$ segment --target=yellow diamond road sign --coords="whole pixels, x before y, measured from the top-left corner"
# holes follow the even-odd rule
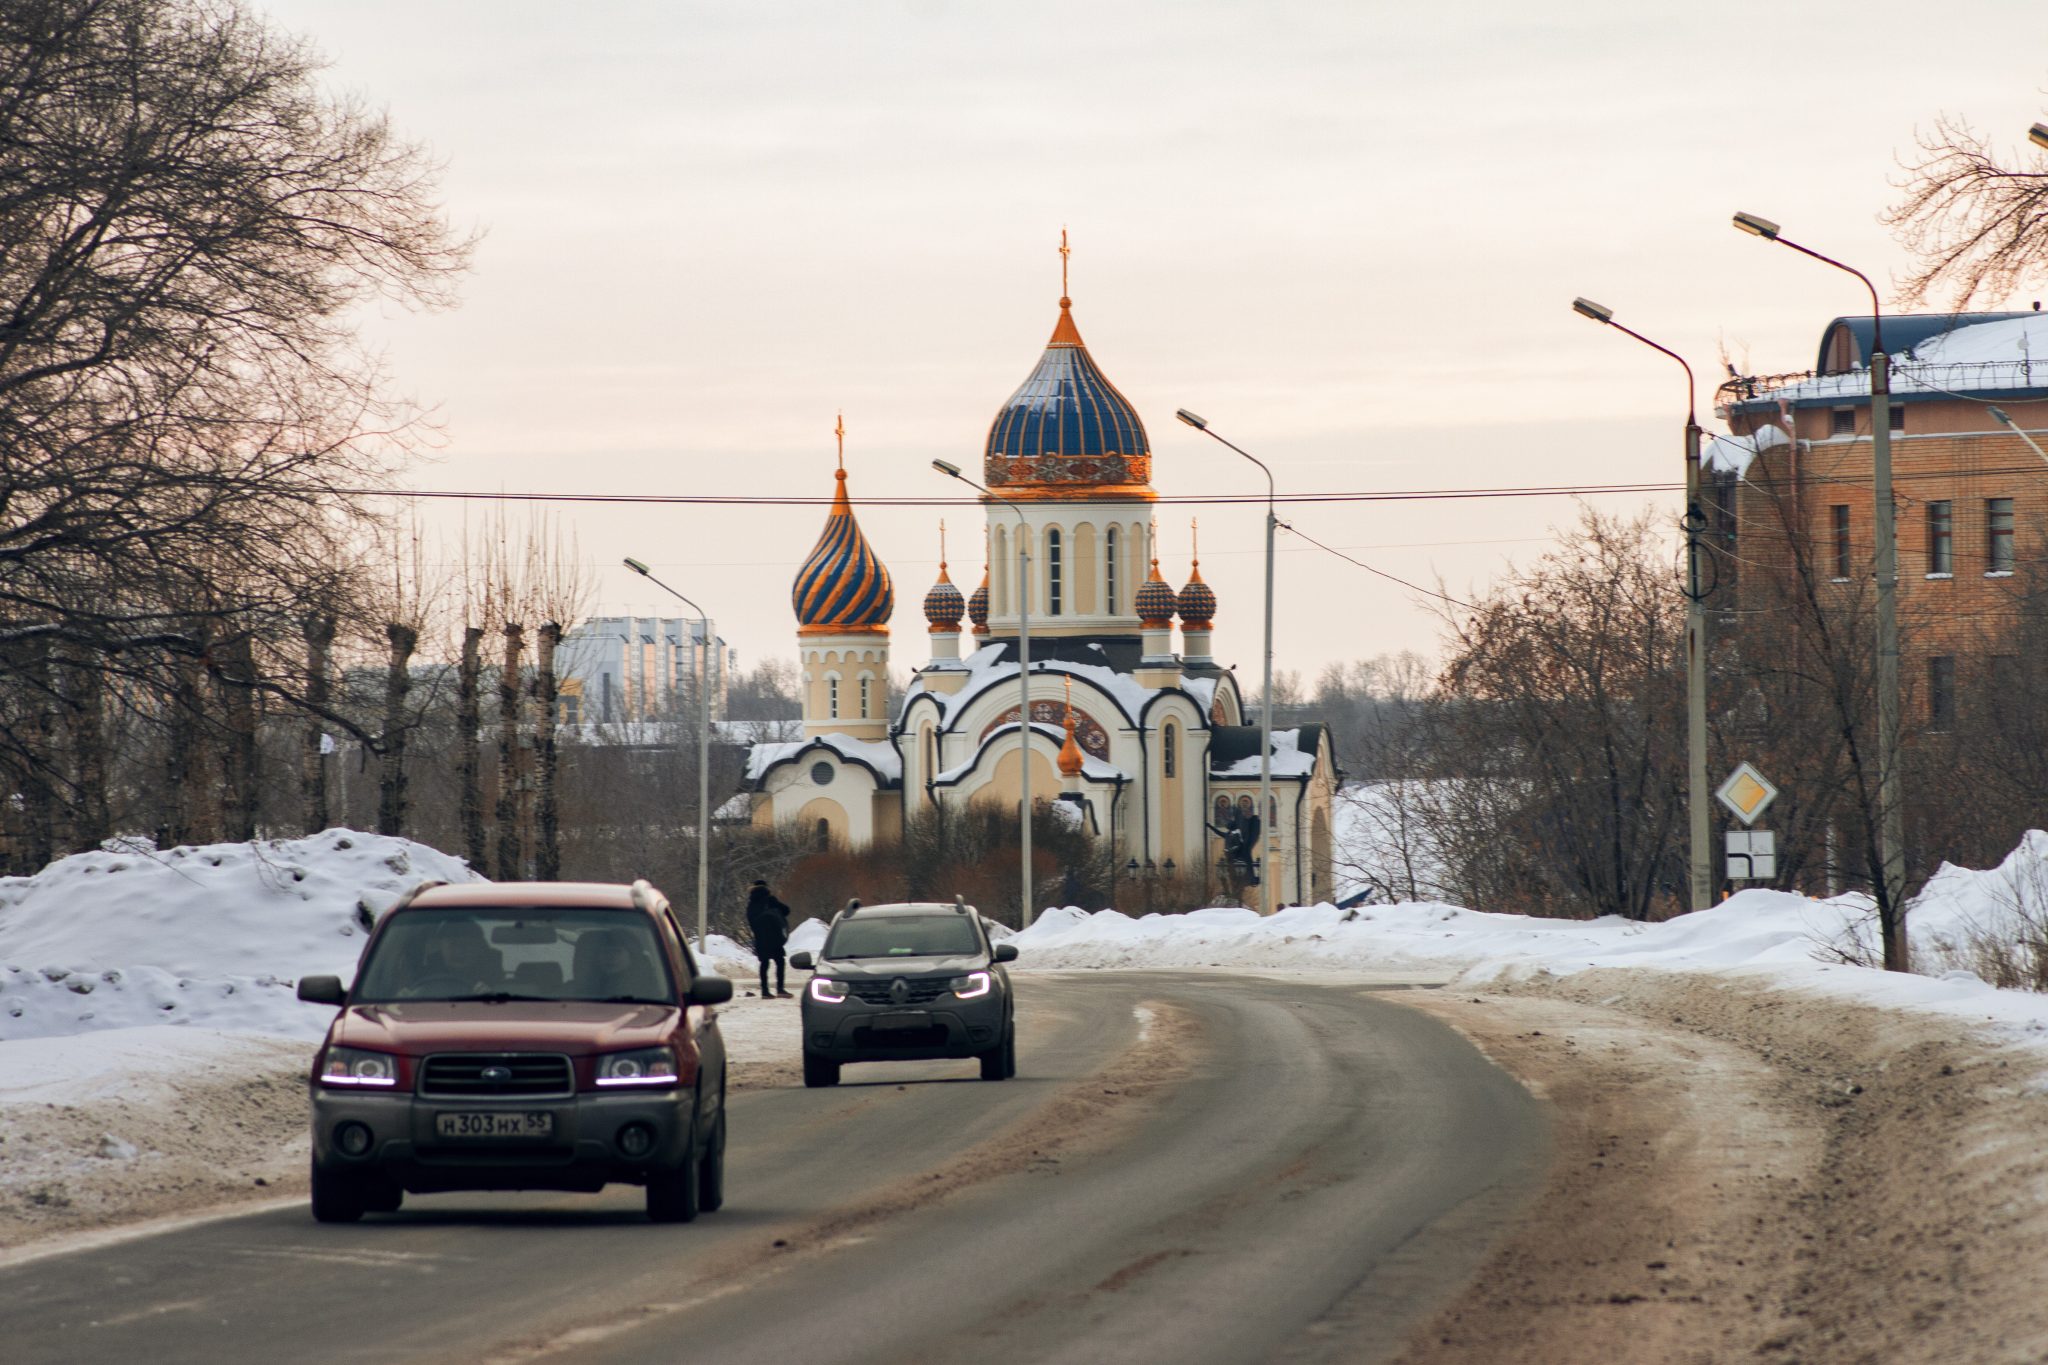
[[[1750,764],[1743,761],[1717,791],[1717,798],[1746,825],[1751,825],[1778,794],[1778,789]]]

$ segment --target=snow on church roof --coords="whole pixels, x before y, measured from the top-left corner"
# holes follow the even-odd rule
[[[1314,774],[1317,754],[1300,749],[1301,730],[1296,728],[1271,732],[1272,752],[1270,772],[1275,777],[1305,777]],[[1254,753],[1227,766],[1212,770],[1211,777],[1257,777],[1261,767],[1259,754]]]
[[[956,782],[972,771],[985,753],[1012,729],[1016,728],[1016,723],[1012,721],[989,732],[976,747],[975,753],[965,761],[935,776],[932,781],[941,784]],[[1129,775],[1115,765],[1083,752],[1082,777],[1096,781],[1125,781]],[[1033,722],[1033,732],[1054,741],[1065,741],[1065,728],[1041,722]]]
[[[821,746],[830,749],[843,758],[864,764],[872,769],[887,783],[901,782],[903,761],[893,745],[886,741],[864,741],[837,734],[825,734],[801,741],[755,744],[750,751],[745,777],[750,782],[759,782],[773,766],[794,758],[807,748]]]
[[[941,706],[941,728],[951,725],[959,714],[976,699],[1007,680],[1014,685],[1018,672],[1017,663],[999,659],[1006,646],[996,643],[979,649],[964,661],[970,675],[960,689],[951,695],[928,693],[920,677],[907,691],[903,703],[904,710],[920,695],[931,695]],[[1075,663],[1061,660],[1033,660],[1033,676],[1067,674],[1092,684],[1114,700],[1127,719],[1135,726],[1146,704],[1161,691],[1144,687],[1129,676],[1105,665]]]

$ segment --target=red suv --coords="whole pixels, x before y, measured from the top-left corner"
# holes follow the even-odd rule
[[[723,1203],[726,1056],[713,1007],[731,999],[731,981],[698,966],[666,900],[643,880],[630,885],[555,883],[428,884],[409,893],[383,917],[365,946],[351,988],[333,976],[307,976],[297,985],[300,1000],[341,1007],[316,1057],[311,1078],[313,1217],[324,1222],[352,1222],[367,1212],[395,1212],[406,1192],[500,1189],[598,1190],[611,1181],[644,1184],[650,1218],[683,1223]]]

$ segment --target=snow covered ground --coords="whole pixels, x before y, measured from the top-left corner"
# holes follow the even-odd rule
[[[351,975],[369,923],[400,892],[422,878],[472,879],[460,860],[405,840],[333,829],[308,839],[158,851],[143,844],[66,858],[31,878],[0,879],[0,1247],[27,1234],[5,1227],[10,1205],[35,1217],[76,1200],[117,1218],[122,1189],[168,1187],[194,1208],[239,1186],[279,1192],[303,1163],[303,1071],[330,1012],[295,1000],[294,981],[307,973]],[[1471,990],[1617,970],[1700,976],[1826,1001],[1904,1009],[2048,1059],[2048,995],[1996,989],[1963,970],[1905,977],[1850,964],[1875,957],[1869,903],[1858,896],[1819,901],[1779,892],[1747,891],[1708,911],[1658,924],[1530,919],[1436,903],[1292,908],[1267,919],[1237,908],[1143,917],[1053,908],[1016,936],[1020,970],[1176,968],[1368,973],[1383,980],[1450,981]],[[1942,869],[1908,917],[1918,962],[1963,962],[1974,937],[2014,940],[2048,922],[2048,834],[2033,832],[1998,869]],[[795,1003],[742,997],[722,1013],[733,1058],[769,1078],[790,1067],[796,1050]],[[744,946],[714,935],[708,956],[745,989],[755,965]],[[825,925],[811,919],[792,931],[790,951],[817,950]]]

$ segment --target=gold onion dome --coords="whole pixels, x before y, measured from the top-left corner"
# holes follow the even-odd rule
[[[797,573],[792,588],[792,603],[801,628],[824,634],[835,630],[872,631],[884,629],[893,611],[893,590],[889,573],[865,539],[852,512],[846,488],[846,472],[843,465],[836,472],[837,487],[825,526],[817,543]]]
[[[948,575],[946,562],[942,556],[937,580],[924,596],[923,609],[932,632],[957,632],[967,606],[966,599]]]
[[[1071,700],[1071,674],[1067,680],[1067,702],[1064,722],[1065,738],[1057,757],[1057,767],[1062,775],[1069,778],[1081,775],[1085,767],[1085,754],[1076,741],[1076,726]]]
[[[1155,557],[1151,562],[1150,576],[1138,591],[1134,605],[1143,625],[1151,628],[1170,627],[1179,602],[1173,589],[1160,574],[1158,561]]]
[[[969,597],[967,603],[967,613],[976,633],[984,633],[988,632],[989,612],[989,574],[986,565],[980,585]]]
[[[1206,630],[1211,624],[1218,603],[1213,590],[1200,578],[1198,559],[1193,566],[1190,579],[1177,596],[1177,609],[1185,629]]]

